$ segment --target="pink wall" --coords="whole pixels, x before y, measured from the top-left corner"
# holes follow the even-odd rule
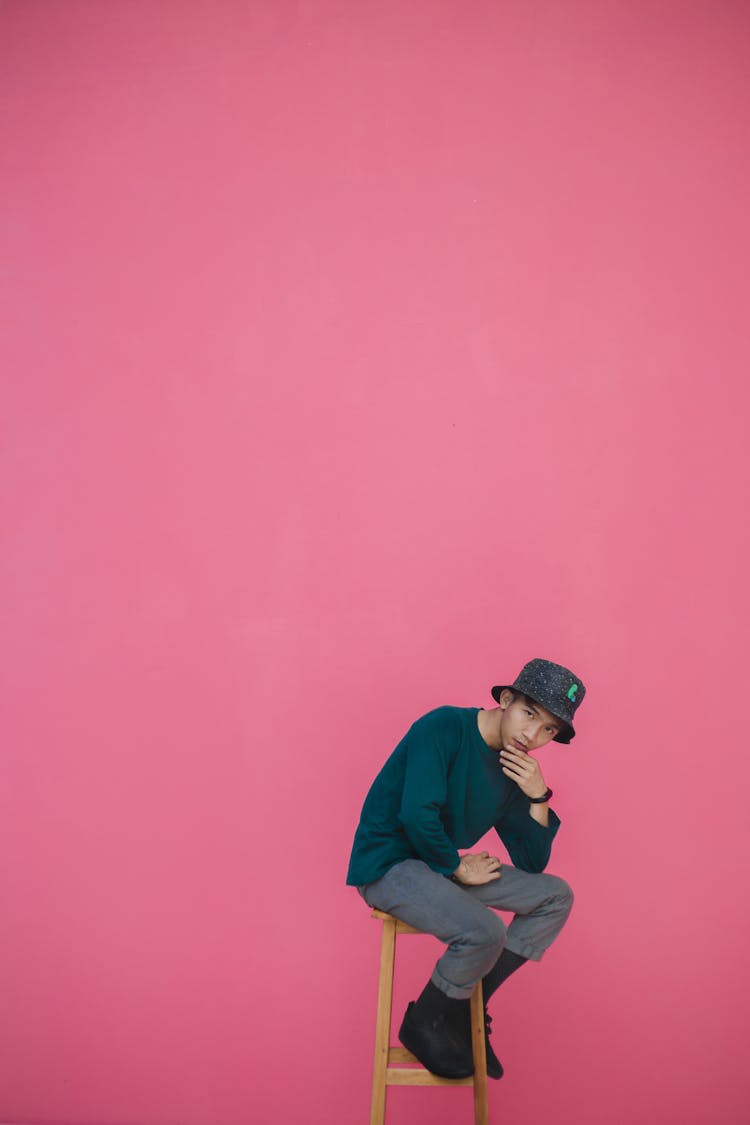
[[[43,1125],[348,1125],[368,1119],[378,930],[343,875],[365,788],[411,720],[438,703],[491,706],[488,687],[539,654],[573,665],[590,687],[573,748],[548,747],[540,756],[563,824],[550,868],[575,885],[577,906],[556,948],[499,994],[494,1042],[508,1076],[490,1092],[497,1121],[685,1125],[748,1120],[746,730],[749,92],[750,16],[742,3],[494,2],[5,0],[0,11],[2,366],[2,680],[0,1120]],[[394,1090],[388,1124],[470,1120],[467,1091]],[[401,951],[398,1004],[422,986],[436,949],[422,938]]]

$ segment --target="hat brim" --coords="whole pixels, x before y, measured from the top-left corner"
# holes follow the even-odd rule
[[[563,744],[568,745],[575,736],[575,731],[573,727],[566,719],[547,708],[545,704],[529,693],[511,685],[501,685],[492,687],[491,692],[493,697],[499,704],[501,694],[505,689],[525,695],[546,708],[564,725],[563,729],[557,735],[553,737],[553,741]]]

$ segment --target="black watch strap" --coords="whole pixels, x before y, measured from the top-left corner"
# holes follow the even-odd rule
[[[547,787],[545,794],[539,797],[533,798],[529,798],[530,803],[542,803],[548,801],[553,794],[553,790]]]

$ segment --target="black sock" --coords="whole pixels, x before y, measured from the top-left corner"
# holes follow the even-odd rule
[[[489,998],[510,975],[525,963],[527,959],[505,948],[493,967],[482,980],[484,1004],[486,1004]]]

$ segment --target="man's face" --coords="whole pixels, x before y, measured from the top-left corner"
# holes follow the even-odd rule
[[[530,753],[551,741],[562,728],[561,722],[539,704],[520,694],[514,698],[508,689],[501,694],[500,705],[502,713],[500,728],[501,741],[506,749],[520,749]]]

